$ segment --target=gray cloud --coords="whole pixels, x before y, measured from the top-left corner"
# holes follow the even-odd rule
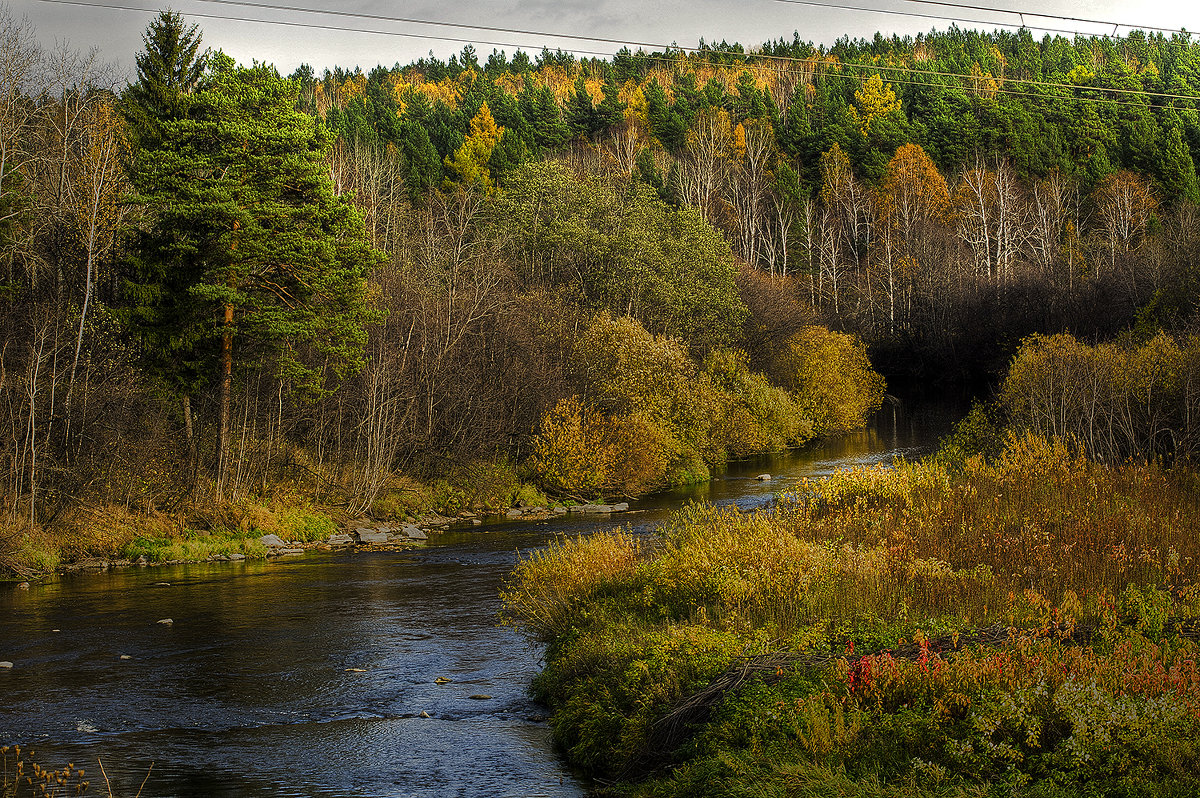
[[[618,40],[695,46],[699,39],[736,41],[751,47],[798,31],[801,39],[829,44],[842,35],[870,38],[875,33],[909,35],[950,24],[927,19],[809,7],[767,0],[714,0],[654,2],[631,0],[526,0],[462,0],[454,4],[433,2],[400,3],[381,0],[348,0],[327,6],[335,10],[592,36]],[[537,52],[543,47],[613,53],[620,45],[548,37],[402,24],[319,15],[247,9],[188,0],[173,0],[171,6],[186,16],[197,14],[245,17],[378,30],[384,33],[350,32],[191,16],[203,29],[206,45],[222,49],[241,62],[268,61],[287,73],[305,61],[320,70],[333,66],[370,68],[378,64],[406,63],[432,52],[444,59],[473,39],[482,58],[495,49]],[[97,46],[104,57],[131,71],[134,55],[141,47],[140,35],[160,5],[150,0],[95,0],[140,9],[145,12],[53,4],[36,0],[8,0],[12,15],[29,17],[44,45],[66,40],[81,51]],[[1044,13],[1103,19],[1138,24],[1200,28],[1200,9],[1188,0],[1171,3],[1146,3],[1127,0],[1046,0],[1036,6]],[[927,13],[936,7],[889,0],[887,7]],[[1045,21],[1041,24],[1100,33],[1110,32],[1097,26]],[[307,6],[313,0],[279,0],[288,4]],[[981,17],[981,12],[962,11],[959,16]],[[430,35],[458,40],[448,41],[426,38]],[[1031,7],[1018,0],[1014,7]]]

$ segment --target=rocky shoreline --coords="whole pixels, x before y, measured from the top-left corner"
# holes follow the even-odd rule
[[[257,539],[266,548],[267,559],[302,555],[309,551],[390,551],[401,550],[424,544],[430,537],[454,527],[479,526],[489,523],[512,521],[537,521],[575,514],[598,515],[629,512],[628,502],[610,504],[589,504],[566,506],[517,506],[494,516],[465,511],[453,517],[430,515],[409,523],[360,524],[316,541],[286,541],[275,534],[263,535]],[[117,568],[186,564],[200,562],[235,562],[250,559],[244,554],[214,554],[204,560],[178,560],[152,561],[143,556],[133,560],[92,557],[79,560],[59,567],[57,572],[101,571]]]

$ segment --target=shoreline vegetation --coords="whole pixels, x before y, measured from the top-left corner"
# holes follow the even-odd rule
[[[522,560],[504,588],[505,619],[547,649],[533,692],[551,707],[554,736],[567,759],[602,784],[599,794],[627,796],[1184,796],[1200,790],[1200,476],[1193,466],[1197,338],[1155,338],[1140,344],[1087,346],[1067,336],[1029,338],[1022,344],[994,401],[976,406],[935,454],[919,462],[847,470],[800,486],[760,513],[693,505],[677,513],[653,536],[619,530],[561,541]]]
[[[677,514],[654,540],[619,531],[563,541],[521,563],[505,591],[507,618],[548,649],[534,693],[551,707],[554,735],[569,761],[622,795],[1187,795],[1200,789],[1200,589],[1198,585],[1200,492],[1195,472],[1137,463],[1105,465],[1087,460],[1072,446],[1014,433],[991,463],[977,456],[956,468],[936,461],[843,472],[781,497],[776,511],[752,514],[695,505]]]

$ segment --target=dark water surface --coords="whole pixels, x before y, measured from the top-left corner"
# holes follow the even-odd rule
[[[519,555],[556,538],[618,523],[652,529],[672,509],[693,500],[761,507],[802,478],[927,452],[965,410],[960,400],[923,402],[912,409],[885,407],[874,428],[801,451],[734,465],[712,483],[641,500],[626,517],[492,525],[436,536],[427,548],[401,553],[317,554],[266,562],[202,564],[65,575],[22,590],[0,585],[0,659],[15,662],[12,670],[0,670],[0,744],[21,743],[38,751],[41,764],[59,766],[70,760],[88,769],[93,794],[104,794],[95,760],[102,759],[117,795],[132,796],[153,764],[142,796],[582,796],[586,788],[556,756],[541,708],[527,696],[527,686],[540,667],[539,654],[511,629],[497,625],[498,589]],[[775,478],[768,483],[753,479],[765,471]]]

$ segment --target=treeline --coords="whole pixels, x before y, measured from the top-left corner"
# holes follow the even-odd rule
[[[9,529],[57,528],[72,542],[108,508],[231,528],[246,520],[229,507],[271,495],[313,496],[347,514],[505,503],[521,489],[516,472],[563,496],[630,495],[704,477],[725,461],[859,425],[883,393],[860,340],[883,372],[950,378],[997,373],[1024,335],[1068,331],[1094,342],[1131,326],[1140,340],[1194,323],[1197,297],[1196,122],[1196,49],[1186,38],[1134,35],[1122,43],[961,32],[813,48],[794,39],[748,55],[735,45],[580,62],[564,53],[461,55],[368,73],[298,71],[291,79],[203,50],[199,29],[168,13],[148,28],[133,83],[121,88],[92,55],[40,49],[32,28],[0,15],[0,287],[3,510]],[[441,480],[422,500],[398,474]]]
[[[515,164],[548,157],[646,183],[670,204],[692,207],[726,236],[739,260],[773,275],[790,275],[825,318],[864,337],[890,372],[959,377],[1000,373],[1015,341],[1029,333],[1069,330],[1092,337],[1106,337],[1139,319],[1150,328],[1183,324],[1195,315],[1198,186],[1194,161],[1200,149],[1198,50],[1189,37],[1134,33],[1125,39],[1033,37],[1027,32],[985,34],[954,29],[907,39],[842,40],[830,48],[779,39],[750,54],[737,45],[703,46],[699,52],[620,53],[610,61],[545,51],[535,58],[494,52],[483,63],[470,46],[446,62],[431,59],[363,72],[298,70],[308,108],[338,131],[337,166],[340,184],[354,189],[367,218],[387,230],[403,202],[441,184],[503,185]]]
[[[993,459],[1005,447],[1007,430],[1065,442],[1077,448],[1091,459],[1114,464],[1131,461],[1155,461],[1183,466],[1195,463],[1200,447],[1200,336],[1194,333],[1170,335],[1161,332],[1146,340],[1130,335],[1092,345],[1068,334],[1034,335],[1022,341],[994,398],[976,405],[943,445],[938,457],[944,462],[958,463],[976,455]]]
[[[510,506],[529,479],[564,498],[630,495],[703,478],[726,461],[859,425],[882,398],[882,383],[855,337],[829,330],[792,282],[737,263],[727,239],[695,209],[667,202],[642,180],[563,159],[515,161],[499,186],[489,178],[446,182],[445,168],[469,175],[477,145],[461,145],[458,159],[428,161],[438,180],[423,185],[413,175],[416,161],[392,145],[340,135],[304,107],[303,86],[262,65],[243,67],[203,49],[199,29],[165,13],[147,29],[134,82],[120,90],[95,67],[96,57],[40,50],[30,26],[0,15],[3,149],[0,159],[0,325],[0,466],[0,565],[51,568],[61,554],[118,553],[139,531],[250,529],[263,518],[311,518],[287,508],[314,500],[336,515],[404,516],[418,511]],[[484,115],[473,126],[479,140],[497,136]]]

